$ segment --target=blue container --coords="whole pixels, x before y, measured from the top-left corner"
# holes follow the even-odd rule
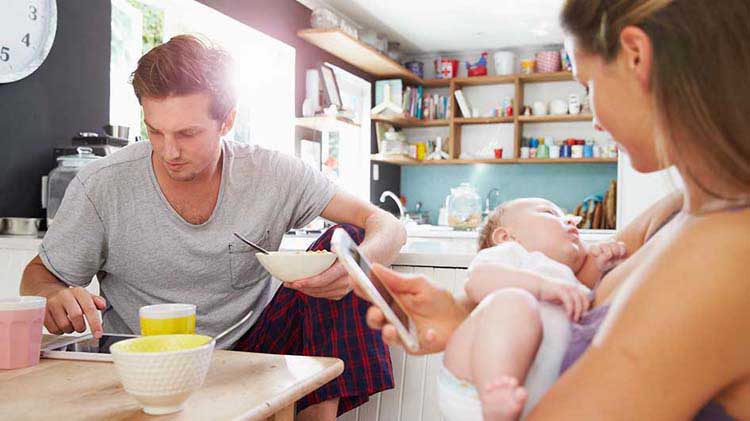
[[[561,158],[570,158],[572,153],[571,146],[566,143],[561,146],[560,155]]]
[[[585,146],[584,144],[584,157],[587,158],[592,158],[593,156],[593,145],[586,144]]]
[[[424,72],[423,73],[424,68],[424,64],[423,62],[415,61],[411,61],[406,63],[405,62],[405,67],[420,78],[423,78]]]

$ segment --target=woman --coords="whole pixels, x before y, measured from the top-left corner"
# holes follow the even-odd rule
[[[568,0],[560,17],[569,36],[576,79],[588,88],[597,127],[610,132],[639,172],[652,172],[673,164],[684,179],[684,190],[657,203],[616,236],[628,246],[629,259],[605,276],[594,293],[593,311],[603,319],[591,344],[572,344],[567,356],[577,361],[566,371],[529,416],[530,420],[602,419],[653,420],[684,419],[750,419],[750,281],[745,267],[750,250],[750,84],[746,81],[750,72],[750,3],[746,0]],[[417,325],[424,353],[441,351],[452,331],[467,315],[471,305],[428,283],[423,277],[407,277],[378,266],[375,273],[398,295]],[[391,344],[399,343],[393,327],[385,323],[381,312],[373,306],[368,313],[368,325],[383,329],[383,338]]]

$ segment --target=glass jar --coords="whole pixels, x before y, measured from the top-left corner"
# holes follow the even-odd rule
[[[77,147],[77,155],[68,155],[57,157],[57,166],[48,174],[47,196],[46,200],[47,210],[48,225],[52,223],[55,215],[60,206],[65,192],[69,184],[83,166],[90,162],[100,158],[100,157],[94,154],[92,147]]]
[[[329,29],[334,29],[338,27],[340,23],[340,19],[337,14],[328,9],[324,8],[316,8],[311,14],[311,24],[312,28]]]
[[[463,183],[458,187],[451,189],[451,193],[448,199],[448,224],[456,230],[472,230],[477,228],[481,221],[481,199],[476,190],[468,183]]]

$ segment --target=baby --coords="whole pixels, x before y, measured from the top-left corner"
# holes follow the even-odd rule
[[[590,305],[590,291],[607,271],[626,257],[625,245],[620,242],[608,242],[586,247],[581,241],[576,226],[578,217],[567,218],[558,206],[544,199],[525,198],[505,202],[491,214],[480,235],[480,251],[471,264],[465,289],[468,297],[479,304],[472,314],[449,339],[438,381],[439,400],[444,417],[449,420],[495,420],[518,419],[523,409],[525,415],[557,378],[561,362],[570,337],[570,320],[577,321]],[[492,294],[502,289],[502,293]]]

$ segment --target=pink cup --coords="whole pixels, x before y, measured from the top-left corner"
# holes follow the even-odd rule
[[[25,296],[18,297],[0,298],[0,369],[13,369],[27,367],[35,365],[39,362],[42,336],[42,326],[44,321],[46,301],[45,297]]]

